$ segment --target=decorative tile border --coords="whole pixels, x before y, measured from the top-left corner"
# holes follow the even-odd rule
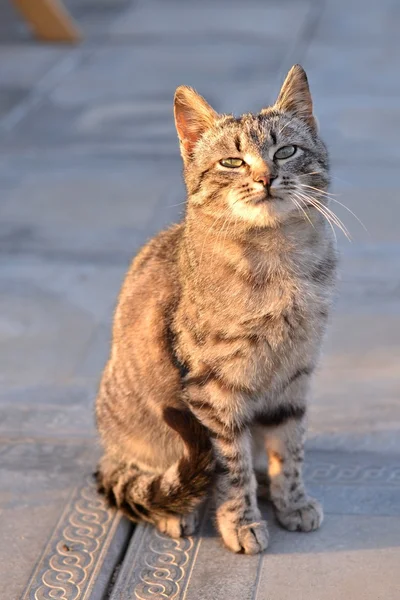
[[[75,489],[32,575],[26,591],[20,600],[88,600],[92,595],[100,570],[104,565],[106,557],[118,529],[124,529],[118,540],[119,550],[112,555],[120,553],[124,548],[123,540],[128,538],[132,529],[119,514],[108,510],[97,493],[93,480],[89,476],[83,485]],[[106,586],[116,564],[107,564],[108,577],[102,577]]]
[[[181,597],[189,582],[191,573],[195,563],[197,551],[201,541],[202,532],[208,511],[204,510],[200,530],[195,536],[181,539],[173,539],[160,533],[153,527],[149,525],[139,525],[136,529],[112,594],[109,600],[159,600],[163,599],[176,600]]]
[[[381,464],[384,457],[380,456],[374,461],[364,464],[355,464],[351,462],[351,455],[349,455],[348,464],[341,464],[338,462],[320,460],[312,462],[312,452],[308,463],[306,459],[304,472],[306,481],[310,483],[319,483],[323,484],[373,486],[381,486],[400,487],[400,461],[396,464]]]

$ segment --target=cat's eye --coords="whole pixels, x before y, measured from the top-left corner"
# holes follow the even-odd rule
[[[244,163],[243,159],[237,158],[226,158],[228,159],[224,159],[220,160],[220,164],[224,167],[231,168],[237,168],[241,167]]]
[[[282,159],[286,159],[294,155],[297,149],[295,145],[289,145],[287,146],[282,147],[275,152],[274,158],[277,159],[281,160]]]

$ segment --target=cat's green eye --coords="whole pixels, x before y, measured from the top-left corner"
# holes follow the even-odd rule
[[[228,159],[224,159],[220,160],[220,164],[224,167],[231,168],[237,168],[241,167],[244,163],[243,159],[237,158],[226,158]]]
[[[275,152],[274,158],[277,159],[286,159],[294,155],[297,149],[296,146],[290,145],[282,147]]]

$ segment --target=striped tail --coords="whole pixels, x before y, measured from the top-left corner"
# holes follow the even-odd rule
[[[103,463],[95,475],[98,483],[98,490],[105,495],[109,505],[119,508],[127,517],[136,522],[143,520],[153,522],[155,517],[171,514],[181,515],[191,513],[206,496],[212,482],[215,466],[212,444],[208,431],[189,410],[185,410],[169,407],[164,410],[164,419],[168,425],[181,436],[185,447],[184,456],[161,475],[152,474],[139,469],[136,465],[113,465],[112,469]]]

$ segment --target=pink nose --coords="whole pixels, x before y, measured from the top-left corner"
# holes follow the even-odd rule
[[[264,187],[267,187],[270,183],[270,178],[269,174],[265,173],[257,175],[254,178],[255,181],[260,183],[263,184]]]

